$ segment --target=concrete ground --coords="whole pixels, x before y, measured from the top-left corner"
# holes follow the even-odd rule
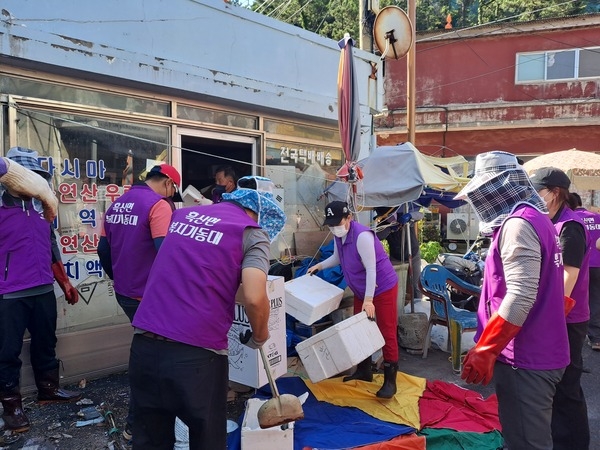
[[[461,380],[460,376],[453,372],[451,363],[448,359],[449,353],[439,349],[445,349],[447,333],[444,327],[435,326],[431,336],[433,344],[425,360],[419,355],[412,355],[405,351],[401,351],[401,360],[399,364],[400,371],[432,380],[441,380],[454,383],[460,386],[480,392],[485,398],[494,392],[493,381],[488,386],[470,385]],[[600,450],[600,351],[592,351],[590,346],[586,345],[583,350],[584,366],[584,373],[582,377],[582,386],[587,403],[589,423],[591,438],[590,450]],[[472,337],[474,333],[464,333],[462,349],[465,351],[473,345]],[[415,303],[415,311],[428,311],[429,301]]]
[[[127,409],[129,391],[127,373],[122,373],[95,380],[90,380],[83,386],[79,385],[89,403],[82,405],[71,404],[38,406],[32,395],[25,399],[24,403],[32,424],[31,432],[25,433],[20,441],[9,449],[44,450],[93,450],[116,449],[126,450],[131,448],[121,437],[119,432],[112,433],[113,429],[106,423],[77,427],[78,412],[88,406],[98,406],[105,402],[109,404],[115,419],[115,425],[119,430],[123,427]],[[439,380],[455,383],[460,386],[480,392],[486,398],[494,392],[493,383],[487,386],[471,385],[465,384],[454,372],[447,352],[440,349],[445,349],[446,332],[444,327],[435,326],[432,335],[432,346],[426,359],[402,349],[400,353],[399,369],[403,372],[431,380]],[[600,450],[600,352],[595,352],[588,345],[584,349],[585,372],[581,381],[587,400],[591,435],[591,450]],[[253,390],[238,385],[228,401],[228,418],[235,421],[243,414],[245,400],[253,394]],[[303,370],[298,363],[298,359],[290,358],[289,375]],[[473,345],[472,334],[465,333],[463,340],[463,351]],[[415,311],[428,311],[428,302],[422,302],[415,305]],[[77,389],[78,385],[69,387]]]

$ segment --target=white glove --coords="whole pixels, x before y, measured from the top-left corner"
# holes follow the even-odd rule
[[[16,162],[3,157],[7,167],[7,173],[0,177],[0,183],[4,184],[10,191],[20,195],[36,198],[42,202],[45,218],[48,222],[52,222],[57,214],[58,201],[55,195],[45,179],[38,174],[22,166]]]
[[[252,331],[248,328],[244,333],[240,332],[239,334],[240,342],[250,348],[254,349],[258,349],[263,346],[265,342],[269,339],[270,335],[263,341],[257,341],[254,339]]]

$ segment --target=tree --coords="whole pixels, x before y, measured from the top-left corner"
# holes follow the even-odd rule
[[[563,0],[416,0],[416,28],[418,32],[445,28],[447,14],[452,15],[452,24],[454,28],[464,28],[499,21],[515,22],[571,16],[600,11],[599,0],[577,0],[570,2]],[[256,0],[251,6],[252,10],[268,15],[274,18],[339,41],[346,32],[355,38],[359,38],[359,8],[357,0]],[[407,0],[380,0],[380,8],[393,4],[407,11]],[[373,16],[362,19],[366,26],[372,25]]]

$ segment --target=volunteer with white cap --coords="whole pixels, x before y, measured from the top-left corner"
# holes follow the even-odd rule
[[[228,332],[233,322],[236,294],[241,285],[240,301],[244,306],[253,332],[243,343],[257,349],[267,341],[270,306],[267,294],[267,276],[269,268],[270,243],[282,229],[286,218],[273,199],[271,181],[261,177],[244,177],[238,181],[238,189],[223,196],[223,201],[213,205],[184,208],[175,211],[167,234],[151,270],[143,297],[133,322],[136,331],[131,348],[130,371],[132,393],[136,403],[133,449],[147,450],[173,448],[175,418],[179,417],[189,428],[190,449],[226,449],[226,413],[228,382]]]
[[[455,198],[467,200],[474,208],[481,222],[482,232],[492,234],[492,241],[485,262],[485,272],[478,312],[478,329],[475,337],[476,345],[465,356],[462,376],[467,382],[488,384],[494,377],[499,406],[499,415],[506,447],[512,450],[552,449],[551,419],[553,399],[557,386],[569,361],[569,348],[565,318],[565,307],[563,291],[563,268],[557,233],[548,216],[548,210],[514,155],[499,150],[477,155],[474,177]]]

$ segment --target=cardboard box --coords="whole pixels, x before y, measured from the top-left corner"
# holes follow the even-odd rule
[[[258,388],[268,383],[268,379],[258,350],[251,349],[239,341],[239,334],[250,328],[249,320],[242,305],[236,305],[236,309],[233,323],[228,334],[229,358],[229,380],[254,388]],[[269,321],[269,329],[270,337],[263,347],[274,379],[287,373],[287,353],[285,307],[284,278],[279,276],[268,276],[267,291],[271,307]]]
[[[368,319],[365,311],[353,316],[303,341],[296,345],[296,350],[311,381],[315,383],[345,371],[367,358],[384,346],[384,339],[375,322]]]
[[[247,400],[244,418],[242,423],[241,436],[241,450],[293,450],[293,440],[294,422],[289,423],[287,429],[283,430],[281,426],[272,427],[264,429],[261,429],[258,422],[257,414],[260,407],[266,400],[251,398]]]
[[[285,283],[286,308],[286,312],[301,322],[307,325],[311,325],[315,322],[338,308],[344,292],[343,290],[317,276],[305,275],[289,281]]]

